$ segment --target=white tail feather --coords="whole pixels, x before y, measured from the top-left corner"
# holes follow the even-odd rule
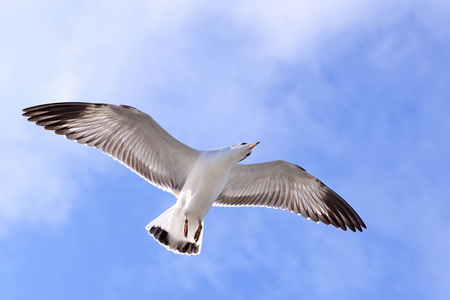
[[[146,229],[153,238],[170,251],[180,254],[195,255],[200,254],[203,235],[203,220],[199,224],[199,219],[190,218],[184,215],[178,207],[174,205],[167,210],[146,226]],[[187,217],[187,236],[185,238],[185,221]]]

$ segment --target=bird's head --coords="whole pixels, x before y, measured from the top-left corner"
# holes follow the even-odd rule
[[[239,162],[243,160],[251,154],[252,150],[255,146],[259,144],[259,142],[255,142],[257,143],[248,144],[246,143],[242,143],[231,146],[232,150],[237,154]]]

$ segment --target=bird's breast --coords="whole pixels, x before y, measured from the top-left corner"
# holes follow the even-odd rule
[[[223,190],[226,184],[232,166],[218,163],[210,159],[205,159],[196,163],[196,164],[189,175],[185,184],[178,198],[178,204],[185,213],[187,215],[197,217],[202,220],[209,210],[212,204],[217,198]]]

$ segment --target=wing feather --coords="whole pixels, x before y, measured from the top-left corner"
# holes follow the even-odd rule
[[[248,165],[237,165],[231,170],[228,181],[222,193],[214,203],[215,206],[262,206],[275,208],[286,209],[313,221],[335,226],[344,230],[361,231],[366,226],[359,216],[348,203],[319,180],[298,166],[284,161],[273,161],[265,163]]]
[[[180,192],[193,165],[199,156],[199,152],[185,145],[174,138],[161,127],[148,115],[132,107],[123,105],[119,106],[99,103],[64,102],[39,105],[24,109],[23,115],[30,121],[67,138],[92,147],[98,148],[123,164],[151,183],[162,189],[170,192],[176,195]]]

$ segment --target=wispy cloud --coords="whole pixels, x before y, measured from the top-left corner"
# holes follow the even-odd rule
[[[8,236],[11,230],[21,230],[41,224],[60,224],[66,220],[76,195],[76,185],[69,179],[70,173],[59,160],[64,159],[63,155],[54,153],[52,147],[39,144],[38,139],[33,140],[27,128],[26,119],[20,116],[22,106],[18,103],[10,103],[2,108],[9,112],[2,120],[4,130],[0,135],[0,140],[3,146],[0,157],[2,168],[0,179],[2,183],[2,188],[0,194],[0,236]],[[35,144],[30,143],[31,139]]]

